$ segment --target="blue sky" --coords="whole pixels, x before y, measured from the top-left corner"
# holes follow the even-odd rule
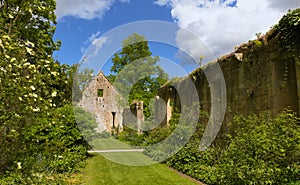
[[[117,3],[108,11],[106,13],[102,19],[96,18],[89,20],[73,16],[67,16],[58,21],[56,32],[54,39],[56,40],[58,39],[62,41],[62,46],[59,52],[55,53],[54,56],[58,58],[61,62],[69,64],[78,63],[82,55],[82,51],[83,47],[88,47],[90,43],[86,42],[89,37],[97,32],[104,33],[112,29],[121,25],[135,21],[144,20],[158,20],[171,21],[172,23],[172,18],[168,7],[162,7],[155,5],[152,1],[140,0],[132,0],[130,3],[126,2],[120,3],[122,2]]]
[[[300,6],[299,0],[233,0],[157,0],[155,1],[147,0],[57,0],[57,8],[56,12],[58,20],[56,32],[54,39],[63,41],[60,51],[54,53],[54,58],[59,60],[61,63],[72,64],[78,63],[91,45],[96,44],[101,47],[108,47],[100,38],[106,33],[122,25],[136,21],[155,20],[166,21],[172,23],[178,27],[175,33],[164,33],[168,37],[172,37],[177,46],[169,46],[165,44],[150,42],[150,48],[153,54],[172,61],[179,64],[189,72],[198,66],[194,63],[188,62],[191,58],[198,58],[202,55],[208,61],[214,59],[210,55],[218,57],[234,50],[234,46],[241,44],[255,38],[255,33],[261,32],[264,33],[282,17],[288,9],[294,9]],[[164,32],[164,27],[151,28],[151,31],[158,35]],[[187,53],[178,52],[177,48],[181,48]],[[205,49],[203,45],[207,46],[210,49]],[[106,75],[109,69],[105,69]]]

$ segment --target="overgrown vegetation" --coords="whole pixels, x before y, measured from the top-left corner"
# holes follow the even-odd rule
[[[300,9],[296,9],[292,11],[290,9],[287,14],[283,16],[283,17],[279,22],[274,28],[275,33],[278,34],[278,37],[281,44],[287,51],[292,52],[295,56],[299,57],[300,45]]]
[[[197,179],[209,184],[285,184],[295,182],[299,182],[300,172],[300,127],[299,118],[294,114],[290,112],[284,112],[274,118],[267,114],[263,114],[256,116],[242,117],[244,116],[237,116],[232,124],[234,126],[227,135],[228,145],[220,147],[213,146],[202,152],[199,151],[199,143],[197,139],[193,139],[178,153],[165,163]]]
[[[52,40],[56,23],[54,9],[55,11],[56,4],[54,0],[47,0],[41,1],[35,0],[31,1],[27,0],[20,1],[8,0],[1,0],[0,3],[0,184],[64,184],[70,173],[76,172],[79,166],[83,165],[86,157],[86,152],[89,147],[78,129],[71,104],[72,94],[72,75],[76,67],[72,66],[62,65],[58,62],[53,60],[52,55],[54,51],[59,49],[60,43]],[[89,122],[90,126],[94,124]]]
[[[15,161],[13,161],[12,165],[7,168],[0,181],[0,184],[47,184],[51,183],[64,184],[63,178],[67,178],[60,174],[64,174],[67,175],[78,171],[78,169],[84,165],[84,161],[86,157],[87,151],[90,148],[86,141],[83,137],[79,130],[73,113],[73,109],[71,105],[67,105],[60,108],[52,109],[46,114],[40,114],[32,120],[31,124],[26,130],[26,134],[24,134],[24,143],[27,143],[25,148],[21,151],[15,153],[12,157],[15,157]]]

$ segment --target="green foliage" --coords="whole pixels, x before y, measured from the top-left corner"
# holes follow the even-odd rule
[[[145,140],[145,135],[143,134],[138,134],[136,130],[126,127],[124,127],[124,131],[120,132],[119,134],[115,136],[118,140],[123,141],[133,146],[143,146],[147,145],[146,141]]]
[[[278,35],[280,43],[289,51],[298,56],[299,55],[300,47],[300,21],[300,9],[296,9],[292,11],[290,9],[287,14],[283,16],[283,18],[278,22],[280,23],[274,27],[275,31],[278,32]]]
[[[274,118],[264,114],[257,116],[251,116],[246,118],[242,116],[236,117],[232,125],[236,125],[234,133],[228,135],[229,141],[229,146],[222,148],[212,147],[202,152],[198,150],[197,142],[190,141],[181,151],[170,159],[167,164],[191,176],[209,184],[282,184],[293,183],[299,181],[300,173],[300,131],[299,118],[290,112],[284,112]]]
[[[90,147],[84,139],[79,130],[74,115],[72,105],[66,105],[66,106],[48,111],[48,113],[39,115],[32,120],[32,124],[27,128],[25,128],[27,132],[24,136],[24,142],[27,143],[26,148],[18,154],[20,155],[13,164],[7,169],[7,173],[4,177],[8,184],[18,182],[18,184],[33,184],[39,182],[47,184],[52,180],[57,181],[60,179],[54,179],[61,173],[68,173],[75,172],[84,165],[84,160],[86,157],[87,151]],[[16,173],[9,173],[14,172]]]
[[[97,133],[95,129],[97,128],[98,124],[95,119],[93,115],[89,113],[84,111],[82,108],[78,107],[74,107],[73,109],[76,120],[76,124],[77,124],[81,134],[88,143],[89,143],[93,140],[99,137],[106,137],[106,135],[109,134],[104,132],[100,135],[101,134]]]
[[[110,74],[109,80],[110,79],[122,94],[129,94],[128,101],[130,102],[125,102],[126,104],[130,104],[135,100],[144,101],[144,113],[146,117],[150,116],[149,104],[151,99],[155,97],[159,88],[165,83],[168,77],[163,71],[157,64],[160,61],[158,56],[153,57],[148,46],[148,41],[142,36],[136,33],[134,33],[122,42],[122,51],[114,54],[114,57],[112,58],[113,64],[111,71],[117,74],[117,78]]]
[[[253,42],[256,47],[262,47],[263,45],[262,41],[256,40],[253,41]]]
[[[136,33],[135,33],[131,35],[126,39],[122,41],[122,51],[118,53],[115,53],[113,59],[112,58],[113,64],[113,65],[111,69],[112,72],[119,73],[124,67],[125,66],[135,61],[136,60],[151,56],[152,53],[150,51],[148,45],[148,41],[142,36]],[[157,56],[156,58],[155,56],[154,60],[158,60]]]
[[[55,11],[56,4],[54,0],[47,0],[41,1],[35,0],[31,1],[27,0],[20,1],[10,0],[0,0],[0,7],[0,125],[0,184],[63,184],[61,179],[57,173],[69,172],[76,171],[76,167],[81,164],[86,154],[87,146],[77,127],[73,113],[70,105],[72,94],[72,80],[70,80],[73,74],[74,68],[67,65],[61,65],[56,61],[53,60],[52,55],[55,50],[59,49],[60,42],[55,43],[52,38],[55,30]]]
[[[52,59],[51,54],[59,47],[59,43],[54,43],[52,39],[54,32],[55,14],[54,15],[55,1],[50,0],[46,1],[35,1],[1,1],[0,12],[0,110],[0,130],[1,134],[0,141],[0,173],[3,173],[18,157],[18,151],[26,150],[28,144],[24,140],[24,135],[26,135],[26,129],[32,122],[32,118],[41,113],[46,112],[51,108],[60,106],[69,101],[65,97],[65,86],[69,83],[63,67]]]

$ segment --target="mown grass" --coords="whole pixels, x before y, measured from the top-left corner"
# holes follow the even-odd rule
[[[133,147],[128,144],[117,140],[113,138],[106,138],[104,139],[96,139],[93,141],[91,143],[93,147],[93,150],[105,150],[122,149],[133,149]]]
[[[198,183],[177,173],[166,166],[162,164],[155,164],[151,159],[139,152],[117,152],[115,153],[108,153],[94,154],[87,160],[87,164],[82,173],[82,179],[84,185],[152,185],[156,184],[163,185],[194,185]],[[106,139],[99,139],[92,142],[93,150],[103,150],[126,149],[132,149],[132,146],[116,140],[112,138]]]
[[[87,166],[83,170],[83,174],[82,179],[84,185],[157,185],[155,184],[164,185],[193,185],[200,184],[190,179],[186,178],[171,170],[163,164],[157,164],[145,166],[129,166],[116,163],[109,160],[98,154],[96,154],[87,160]],[[140,160],[140,153],[131,153],[132,156],[136,155],[137,160]]]

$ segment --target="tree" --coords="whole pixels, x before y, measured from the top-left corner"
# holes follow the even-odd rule
[[[52,39],[55,29],[54,25],[56,24],[54,11],[57,3],[53,0],[45,0],[41,1],[37,0],[24,0],[20,1],[10,0],[0,0],[0,157],[0,173],[4,172],[10,168],[14,167],[17,158],[27,155],[29,149],[32,143],[25,142],[24,137],[27,133],[27,129],[33,124],[33,118],[40,114],[46,114],[48,110],[62,105],[69,100],[65,97],[64,85],[68,84],[68,78],[63,67],[57,62],[53,60],[52,56],[53,52],[59,48],[60,44],[53,41]]]
[[[73,172],[81,161],[86,158],[86,153],[89,147],[78,128],[76,120],[81,124],[82,131],[85,135],[87,139],[92,139],[92,132],[86,131],[96,124],[94,121],[87,121],[85,114],[75,120],[72,104],[72,88],[74,72],[77,70],[77,66],[62,65],[57,61],[53,60],[52,55],[55,50],[59,49],[60,42],[54,42],[52,38],[55,30],[55,15],[54,11],[56,6],[55,0],[0,0],[0,184],[62,184],[61,177],[55,177],[56,173]]]
[[[144,101],[144,113],[146,117],[150,116],[149,104],[151,99],[155,97],[161,85],[167,81],[167,75],[158,64],[159,60],[158,56],[153,57],[148,45],[148,41],[142,36],[136,33],[134,33],[122,42],[122,51],[115,53],[113,59],[112,57],[113,65],[111,68],[111,72],[113,72],[117,75],[110,75],[110,80],[115,82],[114,84],[122,94],[129,95],[128,99],[130,104],[135,100]]]

